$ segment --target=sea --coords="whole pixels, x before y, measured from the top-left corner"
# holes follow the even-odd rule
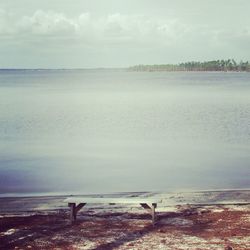
[[[241,189],[250,188],[250,73],[244,72],[133,72],[126,69],[20,70],[0,70],[0,196],[34,194],[76,194],[122,192],[128,192],[224,189]]]

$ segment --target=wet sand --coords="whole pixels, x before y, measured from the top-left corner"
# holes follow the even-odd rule
[[[158,220],[154,228],[151,224],[150,217],[140,206],[118,206],[94,205],[88,206],[80,212],[76,223],[72,226],[68,219],[69,212],[66,204],[62,203],[64,196],[50,197],[0,198],[0,249],[121,249],[250,249],[250,190],[219,191],[218,192],[210,191],[199,192],[157,193],[133,193],[110,195],[113,196],[146,196],[161,197],[163,201],[157,208]]]

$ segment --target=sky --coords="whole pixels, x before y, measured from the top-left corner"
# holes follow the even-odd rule
[[[0,0],[0,68],[85,68],[108,67],[126,67],[131,65],[142,64],[176,63],[188,61],[201,61],[233,58],[237,61],[244,60],[250,60],[250,0],[138,0],[34,0]]]

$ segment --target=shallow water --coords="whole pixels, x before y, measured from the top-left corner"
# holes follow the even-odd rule
[[[152,72],[128,72],[124,70],[61,70],[45,71],[0,71],[0,193],[63,192],[91,193],[96,192],[145,191],[188,189],[244,188],[249,187],[250,161],[250,73]]]

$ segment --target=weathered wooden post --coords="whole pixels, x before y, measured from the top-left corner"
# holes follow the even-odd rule
[[[70,208],[70,219],[71,223],[74,223],[76,219],[76,204],[74,203],[68,203],[68,205]]]
[[[152,203],[151,206],[145,203],[140,203],[140,205],[150,213],[152,218],[152,224],[155,225],[156,219],[155,209],[157,205],[156,203]]]
[[[81,203],[76,206],[76,203],[68,203],[68,205],[70,208],[70,220],[72,224],[76,221],[77,213],[81,208],[85,206],[86,203]]]
[[[157,218],[156,217],[155,209],[157,206],[157,204],[156,203],[152,203],[151,211],[152,215],[152,223],[154,226]]]

